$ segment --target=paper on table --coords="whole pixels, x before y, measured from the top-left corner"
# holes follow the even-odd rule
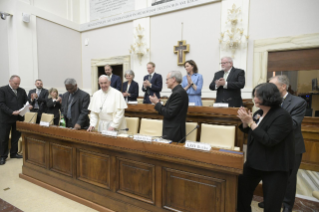
[[[26,103],[23,108],[22,107],[19,111],[19,115],[23,117],[27,112],[30,112],[29,107],[29,102],[26,102]]]

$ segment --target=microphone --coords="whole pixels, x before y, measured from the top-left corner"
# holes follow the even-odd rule
[[[177,142],[178,143],[179,143],[189,135],[194,131],[194,130],[199,128],[199,126],[198,124],[195,128],[190,131],[190,132]]]
[[[118,129],[118,131],[129,131],[129,128],[125,128],[123,129]]]
[[[224,98],[222,101],[223,103],[227,103],[233,99],[231,97],[225,100]]]
[[[32,123],[31,122],[33,119],[36,114],[37,116],[37,113],[35,113],[32,117],[28,123]]]

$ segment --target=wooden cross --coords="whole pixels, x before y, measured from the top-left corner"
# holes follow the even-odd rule
[[[183,41],[178,41],[178,45],[176,46],[174,46],[174,53],[177,54],[177,65],[182,66],[184,65],[185,61],[185,54],[189,52],[189,45],[188,43],[187,45],[185,40],[181,40]]]

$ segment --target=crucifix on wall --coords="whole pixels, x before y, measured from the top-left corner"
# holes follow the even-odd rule
[[[177,54],[177,65],[182,66],[184,65],[185,61],[185,54],[189,52],[189,45],[188,43],[187,45],[185,40],[183,40],[183,22],[182,24],[181,41],[178,41],[178,42],[177,46],[174,46],[174,53]]]

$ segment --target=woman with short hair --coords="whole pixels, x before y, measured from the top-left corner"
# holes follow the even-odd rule
[[[127,82],[124,82],[122,91],[123,95],[127,102],[128,101],[137,101],[137,98],[139,94],[139,87],[137,82],[133,80],[135,76],[134,72],[131,70],[129,70],[125,72],[125,77],[127,80]]]
[[[243,174],[239,176],[238,185],[238,204],[237,211],[242,212],[251,212],[251,203],[254,191],[261,179],[263,183],[263,191],[265,208],[264,209],[265,212],[280,212],[286,189],[289,175],[293,167],[294,161],[294,140],[292,119],[289,113],[285,110],[281,108],[282,98],[276,85],[269,83],[265,83],[255,87],[252,94],[256,107],[261,108],[252,115],[250,111],[247,112],[245,108],[241,107],[238,111],[238,117],[241,119],[242,123],[239,127],[244,133],[248,133],[247,152],[247,159],[244,165]]]
[[[188,95],[189,99],[189,103],[195,103],[195,106],[202,106],[201,93],[202,88],[203,84],[203,79],[202,75],[198,73],[198,68],[196,63],[192,60],[189,60],[184,63],[184,67],[187,73],[183,78],[182,82],[182,86],[186,91]]]
[[[54,116],[54,125],[55,125],[59,126],[60,118],[60,111],[61,107],[62,99],[59,95],[58,97],[58,90],[55,88],[51,88],[49,91],[48,99],[46,101],[47,109],[47,113],[49,114],[53,114]]]

